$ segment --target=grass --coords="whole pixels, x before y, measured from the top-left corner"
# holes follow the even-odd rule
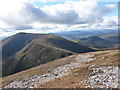
[[[81,64],[84,66],[77,68],[75,68],[71,70],[72,74],[61,78],[60,79],[56,79],[52,81],[48,82],[41,86],[45,88],[46,87],[55,87],[53,86],[60,88],[60,87],[64,87],[62,88],[69,86],[71,88],[75,87],[75,86],[80,88],[84,88],[85,86],[85,84],[84,83],[78,84],[77,83],[85,80],[89,77],[92,71],[92,68],[97,68],[103,66],[118,66],[118,51],[116,50],[108,50],[110,51],[105,51],[95,52],[85,53],[85,55],[94,54],[96,55],[93,58],[96,60],[84,63]],[[71,62],[72,62],[76,59],[74,58],[79,54],[75,54],[77,55],[74,55],[60,59],[58,59],[54,61],[44,64],[41,65],[24,71],[17,73],[13,75],[9,76],[3,78],[3,86],[7,85],[8,84],[14,80],[18,78],[26,77],[27,76],[31,76],[37,74],[41,74],[45,73],[48,69],[52,69],[56,67],[68,64]],[[73,82],[77,85],[74,86],[72,82]],[[60,85],[58,84],[62,83],[65,85]],[[96,66],[91,67],[89,66],[94,65]],[[56,85],[57,85],[59,86],[54,86]]]
[[[58,87],[56,88],[67,87],[69,84],[69,88],[77,87],[80,88],[85,88],[85,87],[87,84],[83,82],[88,79],[88,77],[92,75],[93,69],[94,68],[98,68],[104,66],[118,66],[118,52],[116,51],[110,51],[112,50],[108,51],[94,52],[91,52],[91,55],[92,54],[96,54],[95,55],[93,58],[96,60],[85,63],[81,63],[84,65],[81,67],[75,68],[71,70],[72,74],[69,75],[61,78],[58,80],[48,82],[43,85],[43,87],[48,87],[48,88],[52,86],[52,87],[56,87],[54,86],[58,85]],[[60,83],[66,84],[65,85],[59,86],[59,84]],[[104,58],[102,60],[102,57],[106,57]],[[90,53],[86,53],[89,55]],[[101,73],[103,72],[99,72],[97,73]],[[70,81],[71,83],[71,84],[69,83]],[[96,66],[91,66],[94,65]],[[72,85],[74,84],[75,86]],[[54,84],[55,82],[56,84]],[[81,82],[83,83],[80,83]]]
[[[63,59],[58,59],[54,61],[48,62],[50,63],[43,64],[33,68],[23,71],[20,72],[12,75],[1,78],[3,82],[2,83],[3,87],[8,84],[12,82],[12,81],[20,78],[29,76],[42,74],[46,72],[47,70],[51,68],[52,69],[53,68],[67,64],[69,64],[72,60],[73,62],[73,60],[75,57],[75,55],[71,55],[73,56],[62,58]]]

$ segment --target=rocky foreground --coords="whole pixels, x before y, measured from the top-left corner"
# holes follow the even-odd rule
[[[85,62],[90,61],[95,59],[90,58],[94,56],[92,55],[81,55],[76,57],[76,61],[74,62],[70,62],[72,63],[63,66],[59,66],[59,67],[53,69],[51,73],[46,73],[42,75],[36,75],[29,77],[22,78],[21,80],[16,80],[9,84],[10,85],[5,86],[5,88],[34,88],[38,86],[38,85],[49,81],[53,79],[62,77],[63,76],[71,74],[70,73],[70,71],[69,70],[74,68],[82,66],[81,63],[81,62]]]
[[[63,77],[73,75],[72,69],[73,71],[76,68],[88,67],[88,71],[89,69],[92,71],[83,76],[85,77],[86,76],[88,78],[82,81],[80,79],[77,83],[77,86],[81,86],[79,85],[80,83],[84,84],[84,88],[118,88],[118,77],[119,79],[118,71],[118,67],[115,63],[111,63],[111,62],[112,61],[117,62],[113,60],[114,53],[116,56],[117,52],[118,51],[109,51],[111,52],[106,52],[106,54],[98,53],[80,54],[75,56],[74,60],[68,64],[63,65],[53,68],[47,69],[44,73],[39,75],[39,74],[26,77],[15,80],[10,83],[3,88],[41,88],[40,85],[43,85],[43,87],[48,85],[54,83],[54,82],[54,80],[59,79]],[[104,65],[103,64],[102,66],[100,62],[99,64],[101,65],[100,67],[97,63],[102,59],[105,61],[103,61]],[[113,55],[112,58],[111,58],[112,60],[110,61],[110,58],[108,57],[106,56]],[[80,73],[78,78],[78,80],[80,76],[81,78],[83,73]],[[69,86],[64,86],[64,88],[69,88]],[[76,82],[75,82],[71,84],[76,84]],[[104,60],[109,60],[109,61],[104,62],[106,61]],[[54,84],[53,85],[52,87],[54,87]],[[58,86],[60,85],[55,85]],[[108,64],[109,63],[111,64]],[[112,65],[113,64],[115,65]],[[57,84],[57,81],[56,82]],[[62,84],[62,81],[61,82]]]
[[[91,76],[87,79],[89,80],[84,81],[90,85],[86,86],[86,88],[110,88],[110,87],[114,88],[118,88],[118,77],[119,79],[118,71],[118,67],[108,66],[107,67],[105,66],[106,67],[94,68],[92,73]]]

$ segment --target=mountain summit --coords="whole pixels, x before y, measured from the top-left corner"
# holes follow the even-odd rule
[[[39,65],[42,64],[52,61],[56,59],[71,55],[77,53],[82,53],[94,51],[94,50],[90,48],[74,42],[68,40],[63,38],[56,35],[50,34],[40,34],[22,33],[18,33],[18,34],[11,36],[6,39],[5,39],[0,43],[3,43],[2,47],[3,55],[2,53],[3,58],[3,62],[2,66],[3,68],[2,72],[2,76],[10,75],[11,74],[25,70]]]

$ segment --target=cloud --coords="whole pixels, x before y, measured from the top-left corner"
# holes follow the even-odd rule
[[[102,25],[107,26],[116,26],[117,24],[115,21],[111,20],[104,20],[104,23],[103,21]]]
[[[24,4],[20,6],[22,6],[21,9],[16,9],[19,11],[15,12],[11,12],[6,15],[1,17],[1,20],[8,24],[15,26],[24,25],[29,24],[35,22],[45,23],[49,23],[66,24],[83,24],[87,23],[91,24],[101,22],[103,21],[102,14],[106,14],[108,13],[115,8],[115,5],[107,5],[100,11],[97,5],[97,2],[85,1],[74,2],[70,1],[72,2],[67,2],[63,4],[59,4],[51,6],[46,6],[42,8],[38,8],[29,3],[22,3]]]
[[[85,1],[81,1],[77,2],[79,1],[74,2],[70,1],[72,2],[66,2],[63,4],[59,4],[51,6],[46,6],[42,8],[41,8],[44,12],[49,13],[49,16],[46,18],[49,23],[52,22],[50,23],[65,24],[77,24],[92,23],[100,22],[102,21],[102,17],[100,15],[98,11],[99,11],[98,6],[97,8],[97,3],[95,2]],[[95,12],[94,14],[92,13]]]
[[[98,3],[94,1],[67,1],[63,4],[49,5],[44,6],[41,8],[37,7],[32,3],[28,0],[10,0],[8,1],[4,0],[10,4],[5,5],[7,4],[3,1],[4,2],[0,3],[0,12],[2,12],[0,15],[0,28],[4,30],[0,31],[7,34],[6,35],[10,34],[10,36],[12,31],[12,33],[16,33],[21,31],[30,32],[40,33],[45,32],[50,32],[65,31],[76,30],[91,29],[95,29],[116,28],[117,24],[118,26],[117,17],[106,17],[104,16],[110,13],[115,9],[117,8],[116,5],[112,4],[108,4],[102,7],[98,7]],[[11,32],[7,32],[7,30],[11,31]]]
[[[14,30],[1,29],[0,30],[0,40],[2,40],[3,39],[16,33]]]
[[[110,29],[110,28],[114,27],[114,29],[117,29],[118,27],[118,16],[113,16],[109,17],[104,17],[104,20],[101,24],[100,22],[101,27],[105,27]]]
[[[0,19],[6,23],[13,26],[20,26],[32,23],[35,21],[37,21],[38,17],[43,18],[44,14],[40,9],[36,8],[30,4],[28,3],[23,4],[26,6],[22,7],[21,8],[21,9],[16,12],[12,12],[6,15],[7,16],[2,16]]]
[[[33,27],[31,26],[18,26],[14,28],[17,30],[24,30],[29,29],[33,29]]]

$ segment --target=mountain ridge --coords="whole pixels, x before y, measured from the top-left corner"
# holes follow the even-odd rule
[[[19,40],[24,40],[20,42],[23,43],[21,49],[16,52],[16,53],[9,57],[3,57],[3,63],[2,68],[3,66],[3,71],[2,76],[10,75],[11,74],[25,70],[36,66],[42,64],[52,61],[56,59],[71,55],[75,54],[76,53],[83,53],[87,52],[96,51],[90,48],[74,42],[68,40],[56,35],[50,34],[37,34],[37,37],[36,34],[34,34],[20,33],[15,35],[11,38],[13,38],[13,41],[16,41],[18,42],[15,43],[10,43],[13,48],[11,48],[8,45],[10,44],[5,45],[9,48],[8,51],[5,52],[9,52],[9,49],[13,50],[15,47],[15,49],[17,48],[16,45],[18,45],[20,41],[18,41],[17,40],[16,37],[18,38],[19,36]],[[14,40],[14,36],[15,36],[15,40]],[[33,37],[30,36],[32,35]],[[5,46],[4,44],[3,47]],[[3,55],[5,54],[4,52]],[[10,42],[12,42],[11,40]],[[10,63],[12,64],[9,64]]]

